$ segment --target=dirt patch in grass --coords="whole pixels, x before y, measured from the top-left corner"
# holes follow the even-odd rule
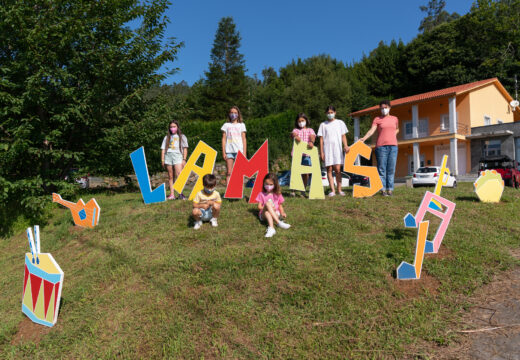
[[[425,259],[433,258],[439,260],[446,259],[450,259],[454,257],[454,251],[450,249],[445,246],[441,246],[438,253],[434,254],[433,253],[429,254],[425,254]]]
[[[394,290],[402,294],[408,302],[410,298],[414,298],[427,293],[434,295],[438,293],[438,289],[441,284],[439,280],[434,277],[429,275],[422,270],[420,280],[399,280],[387,274],[387,281],[390,283]]]
[[[520,268],[518,267],[507,272],[495,276],[492,282],[477,290],[468,302],[474,305],[462,314],[462,321],[458,322],[450,332],[454,332],[459,335],[453,343],[447,347],[431,346],[429,352],[437,359],[520,359]],[[520,250],[516,250],[511,252],[515,258],[520,258]]]
[[[18,331],[16,333],[12,338],[11,345],[19,345],[25,343],[32,343],[37,344],[41,341],[42,337],[49,333],[53,328],[37,324],[32,322],[29,318],[25,317],[20,323],[18,327]]]

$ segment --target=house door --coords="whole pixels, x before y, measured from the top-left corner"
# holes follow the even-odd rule
[[[459,141],[458,144],[457,154],[458,166],[458,175],[462,175],[466,174],[466,143]],[[448,155],[448,168],[450,163],[450,148],[449,144],[447,145],[435,145],[434,150],[435,166],[442,166],[442,159],[444,155]]]
[[[408,155],[408,174],[410,175],[414,173],[414,166],[413,155]],[[418,167],[424,167],[425,165],[425,158],[424,154],[420,154],[420,166]]]

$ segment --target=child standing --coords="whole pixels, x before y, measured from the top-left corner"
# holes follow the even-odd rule
[[[175,178],[179,175],[186,163],[188,147],[188,142],[186,136],[181,131],[177,119],[170,122],[167,135],[164,138],[161,146],[162,152],[161,156],[163,169],[165,166],[168,170],[170,193],[168,200],[174,200],[175,196],[173,186]],[[179,198],[184,199],[184,195],[179,194]]]
[[[258,194],[256,200],[258,202],[259,216],[261,221],[267,220],[268,226],[265,237],[272,237],[276,232],[274,228],[274,222],[282,229],[289,229],[291,225],[284,222],[281,217],[286,218],[287,216],[283,208],[282,204],[284,201],[278,181],[277,176],[273,173],[267,173],[263,180],[263,191]]]
[[[223,133],[222,142],[222,149],[223,157],[226,163],[227,168],[226,185],[229,181],[234,162],[239,151],[247,157],[246,128],[242,118],[241,112],[237,106],[233,106],[229,111],[228,117],[229,121],[224,124],[221,129]]]
[[[308,149],[312,149],[314,147],[314,143],[316,136],[315,132],[310,126],[310,122],[308,118],[303,112],[297,115],[295,122],[295,127],[291,133],[291,137],[298,143],[303,142],[307,143]],[[309,155],[304,153],[302,157],[301,165],[311,166],[311,159]],[[305,188],[308,184],[309,174],[303,174],[302,176]],[[294,192],[290,195],[294,196]],[[305,190],[302,194],[305,195]]]
[[[193,201],[193,207],[192,214],[195,220],[194,229],[196,230],[200,229],[203,221],[209,221],[213,227],[217,227],[218,225],[217,219],[220,211],[222,201],[219,192],[214,190],[217,182],[216,176],[212,174],[206,174],[203,178],[203,189],[197,193]]]
[[[317,134],[320,138],[320,156],[322,161],[324,161],[327,171],[327,176],[331,190],[332,191],[328,194],[331,198],[336,195],[334,185],[334,180],[332,174],[333,169],[336,176],[336,182],[338,193],[339,195],[344,196],[345,192],[342,192],[341,185],[342,178],[341,173],[341,166],[344,162],[344,155],[343,150],[346,154],[349,150],[347,143],[346,134],[348,130],[343,120],[335,119],[336,111],[332,105],[326,108],[327,121],[321,123]]]

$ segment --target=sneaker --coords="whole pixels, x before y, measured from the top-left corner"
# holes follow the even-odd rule
[[[296,195],[296,194],[294,191],[290,193],[291,198],[292,197],[295,197]]]
[[[386,192],[386,190],[381,190],[381,195],[384,196],[388,196]]]
[[[383,196],[387,197],[388,195],[389,197],[389,193],[385,191],[383,191]]]
[[[336,195],[335,192],[331,191],[332,192],[329,192],[328,196],[330,197],[334,197]]]
[[[387,196],[392,196],[393,194],[394,193],[390,190],[388,191],[387,192]]]
[[[186,198],[182,193],[180,194],[179,195],[179,199],[184,200],[186,200]]]
[[[171,200],[175,200],[175,195],[173,194],[167,197],[169,198],[166,199]]]
[[[273,227],[268,227],[266,232],[265,237],[268,238],[273,237],[275,235],[276,231]]]
[[[277,225],[279,227],[283,229],[288,229],[292,226],[291,225],[284,222],[285,221],[280,220]]]
[[[345,196],[346,195],[343,191],[339,191],[339,195],[341,196]]]
[[[194,225],[194,230],[196,230],[200,229],[202,225],[202,221],[196,221]]]
[[[217,218],[214,218],[214,217],[210,219],[210,222],[213,227],[218,227],[218,225]]]

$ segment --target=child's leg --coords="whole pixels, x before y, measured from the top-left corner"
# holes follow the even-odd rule
[[[270,204],[272,203],[266,203],[266,205],[264,207],[264,215],[265,215],[269,214],[271,217],[272,218],[270,226],[272,226],[273,221],[277,224],[278,224],[280,220],[278,215],[274,209],[273,205]]]
[[[234,162],[234,159],[227,158],[226,161],[227,170],[226,179],[226,186],[229,182],[229,181],[231,174]]]
[[[167,165],[167,167],[169,179],[170,195],[174,195],[174,191],[173,187],[174,181],[174,170],[172,165]]]
[[[193,208],[192,213],[193,218],[194,216],[195,221],[200,221],[202,214],[199,208]]]
[[[218,218],[220,211],[220,205],[221,204],[215,203],[213,204],[211,209],[212,209],[213,218]]]
[[[341,168],[341,164],[335,164],[337,165],[333,165],[336,177],[336,181],[338,192],[339,193],[341,192],[342,188],[341,184],[342,182]]]
[[[274,228],[273,219],[272,214],[267,211],[265,211],[264,210],[263,215],[267,222],[269,227]]]
[[[332,174],[332,166],[328,166],[326,167],[327,171],[327,178],[329,182],[330,190],[331,188],[332,193],[335,193],[334,184],[334,180]]]
[[[304,187],[307,187],[308,185],[309,174],[303,174],[302,177],[304,185]]]
[[[174,180],[176,180],[182,171],[183,167],[182,163],[178,164],[176,164],[174,165],[175,175]]]

